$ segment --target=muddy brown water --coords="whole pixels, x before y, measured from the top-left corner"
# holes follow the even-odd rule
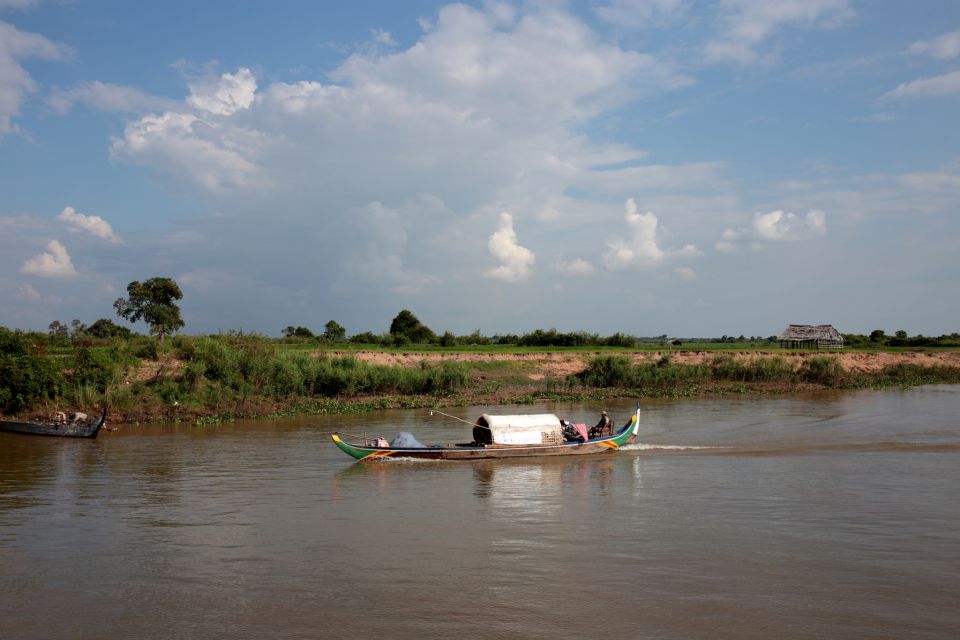
[[[960,387],[938,387],[760,399],[708,399],[644,402],[639,442],[625,450],[596,456],[463,463],[395,461],[359,465],[333,447],[328,435],[335,430],[391,436],[402,428],[424,441],[459,440],[468,427],[421,411],[398,411],[352,416],[235,423],[201,428],[178,424],[125,428],[88,443],[0,433],[0,639],[323,638],[960,638]],[[512,408],[520,412],[548,411],[590,422],[606,407],[621,424],[631,412],[630,403],[544,405]],[[447,410],[474,419],[485,407]]]

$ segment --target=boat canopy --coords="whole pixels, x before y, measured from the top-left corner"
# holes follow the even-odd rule
[[[539,444],[559,444],[563,442],[562,429],[560,419],[554,414],[495,415],[485,414],[475,424],[490,429],[492,442],[498,444],[516,445]]]

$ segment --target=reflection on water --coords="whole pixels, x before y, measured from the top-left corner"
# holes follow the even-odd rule
[[[645,402],[639,442],[623,451],[600,455],[462,463],[389,460],[374,464],[353,463],[329,442],[333,430],[391,436],[403,429],[425,442],[455,440],[462,435],[460,424],[433,421],[421,411],[229,424],[200,429],[169,425],[109,433],[92,443],[0,434],[0,632],[0,638],[305,638],[309,637],[508,638],[654,637],[659,638],[882,637],[953,638],[960,629],[960,540],[958,387],[763,399],[715,399]],[[554,412],[587,418],[606,407],[620,424],[632,412],[632,403],[548,405],[499,409],[503,412]],[[450,411],[467,420],[491,408],[474,407]]]

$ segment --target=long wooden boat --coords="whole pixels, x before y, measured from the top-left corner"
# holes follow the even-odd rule
[[[23,422],[0,420],[0,431],[34,435],[62,437],[96,438],[104,424],[107,413],[106,407],[104,407],[101,416],[86,423],[68,423],[64,424],[52,423]]]
[[[352,457],[365,462],[369,462],[389,458],[405,458],[439,460],[474,460],[542,456],[572,455],[591,454],[614,450],[633,441],[636,437],[639,429],[639,407],[636,414],[631,417],[630,421],[615,434],[605,437],[583,441],[574,441],[557,444],[532,444],[518,445],[496,444],[439,444],[419,448],[383,447],[347,442],[340,433],[334,433],[331,437],[337,447]]]

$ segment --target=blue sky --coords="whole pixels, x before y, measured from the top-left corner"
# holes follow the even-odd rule
[[[353,332],[382,332],[404,307],[436,331],[518,333],[538,328],[685,336],[776,334],[788,323],[832,323],[845,333],[900,329],[932,335],[960,330],[960,4],[949,0],[907,3],[847,0],[621,0],[440,3],[421,1],[162,3],[0,0],[0,325],[43,329],[53,320],[113,318],[112,304],[129,282],[163,274],[181,283],[186,333],[239,329],[277,335],[287,324],[321,329],[332,318]]]

